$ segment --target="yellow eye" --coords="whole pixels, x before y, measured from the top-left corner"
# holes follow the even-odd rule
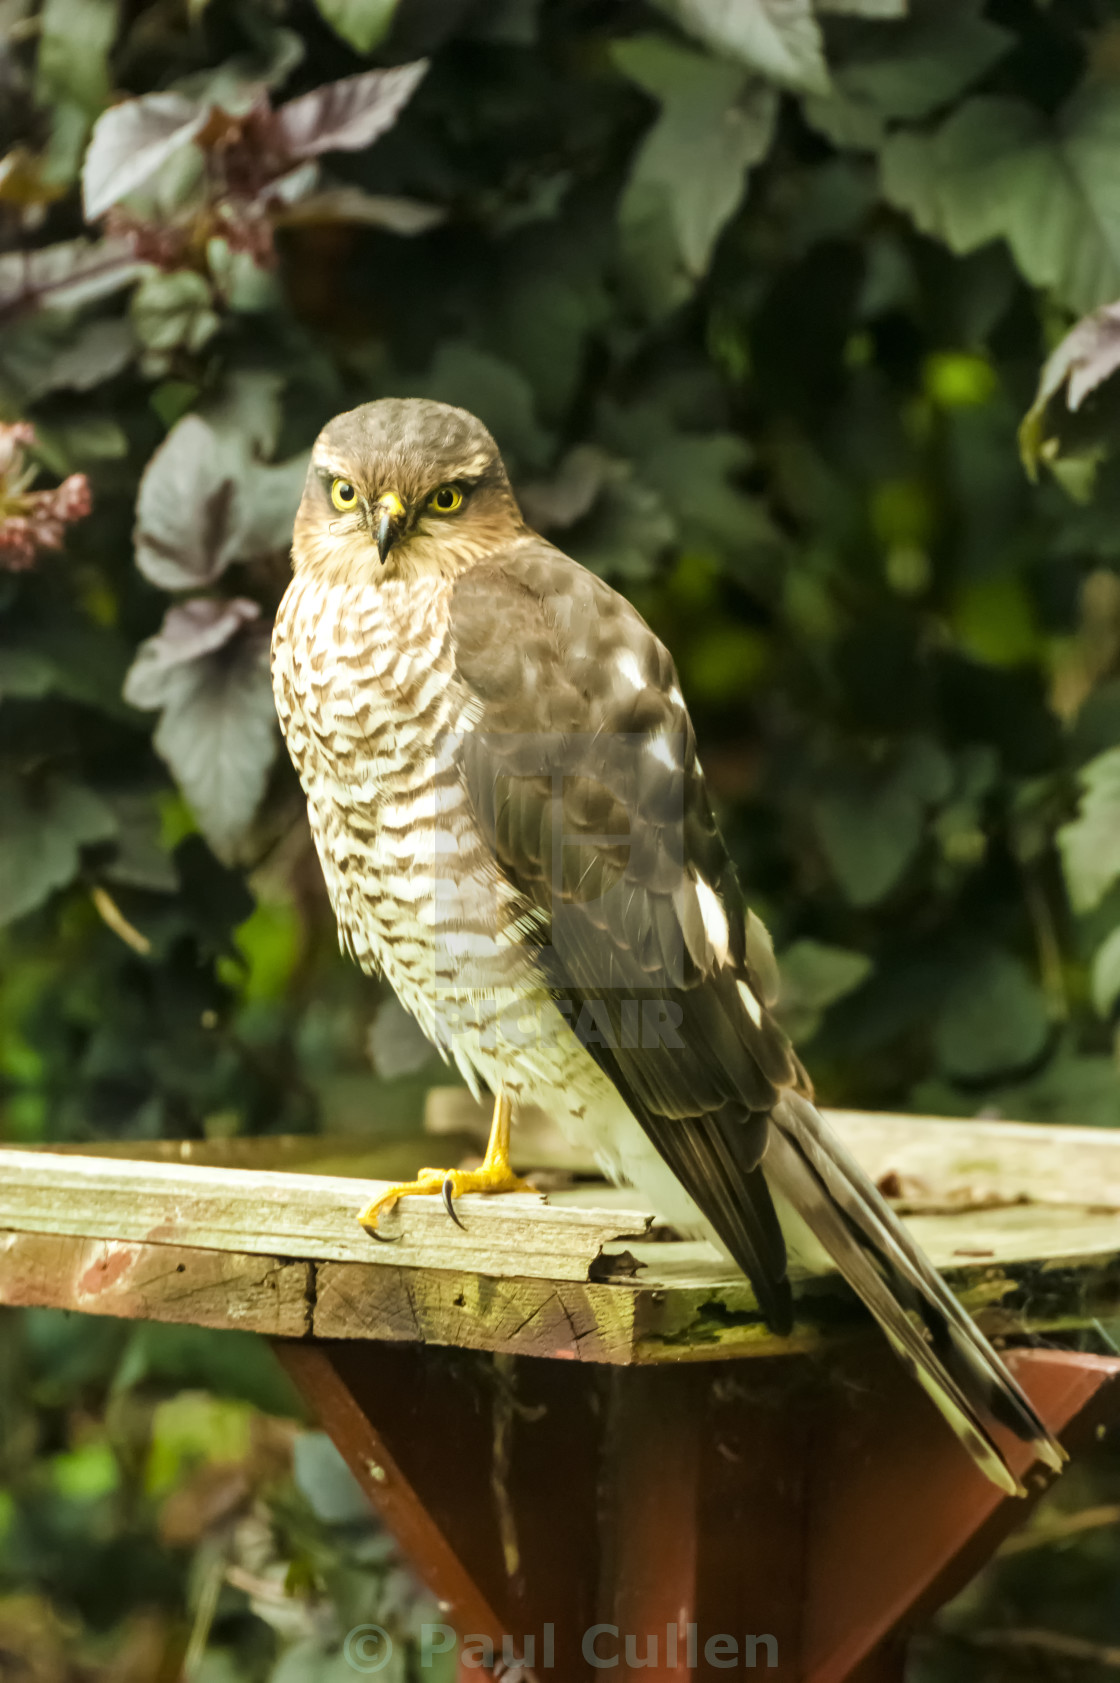
[[[429,508],[440,514],[449,514],[458,510],[464,501],[463,492],[454,485],[450,484],[439,487],[429,499]]]
[[[355,487],[351,482],[338,478],[333,481],[331,488],[331,499],[335,508],[342,512],[347,512],[355,507],[358,499],[358,495]]]

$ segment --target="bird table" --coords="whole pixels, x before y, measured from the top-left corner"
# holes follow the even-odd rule
[[[520,1172],[544,1164],[545,1194],[462,1199],[460,1231],[435,1199],[408,1199],[385,1225],[397,1243],[374,1244],[354,1219],[385,1182],[408,1176],[427,1158],[453,1162],[485,1121],[464,1096],[436,1092],[430,1107],[441,1142],[314,1138],[0,1151],[0,1303],[251,1330],[271,1338],[288,1372],[461,1638],[489,1638],[505,1677],[705,1679],[751,1670],[793,1683],[873,1683],[900,1676],[905,1632],[964,1584],[1044,1491],[1050,1478],[1013,1443],[1007,1453],[1031,1490],[1026,1501],[1006,1498],[984,1479],[833,1276],[805,1283],[792,1337],[769,1334],[747,1283],[704,1246],[674,1238],[628,1195],[559,1162],[555,1142],[522,1140]],[[920,1242],[1009,1361],[1033,1402],[1073,1455],[1120,1417],[1120,1360],[1056,1347],[1062,1336],[1115,1312],[1120,1295],[1120,1138],[1098,1130],[833,1112],[830,1119],[911,1223]],[[459,1677],[478,1678],[485,1644],[463,1644]]]

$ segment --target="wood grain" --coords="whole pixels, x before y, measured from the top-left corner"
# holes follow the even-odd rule
[[[92,1314],[249,1330],[274,1336],[301,1337],[309,1330],[312,1263],[245,1254],[11,1231],[0,1233],[0,1301],[13,1306],[62,1308]]]
[[[614,1365],[643,1365],[789,1352],[860,1321],[849,1295],[834,1276],[801,1282],[795,1335],[778,1341],[767,1332],[747,1281],[703,1244],[676,1240],[658,1228],[636,1194],[594,1183],[562,1187],[544,1199],[521,1195],[461,1200],[465,1232],[452,1225],[436,1199],[409,1199],[387,1224],[401,1242],[380,1246],[359,1228],[355,1215],[385,1184],[384,1173],[411,1174],[423,1156],[454,1156],[471,1137],[471,1121],[458,1098],[441,1115],[461,1132],[440,1142],[315,1139],[160,1144],[157,1158],[130,1159],[122,1153],[0,1149],[0,1301],[255,1329],[278,1336],[427,1343]],[[954,1123],[842,1113],[833,1118],[875,1174],[897,1176],[909,1207],[932,1212],[907,1217],[916,1237],[987,1331],[998,1336],[1084,1325],[1120,1306],[1120,1142],[1091,1130],[994,1123]]]
[[[188,1245],[196,1248],[414,1267],[452,1266],[481,1273],[556,1279],[587,1279],[605,1244],[649,1231],[650,1215],[582,1206],[552,1209],[532,1195],[468,1196],[458,1202],[463,1229],[450,1222],[438,1198],[408,1198],[384,1219],[384,1232],[398,1242],[379,1245],[358,1226],[356,1213],[388,1188],[385,1181],[72,1155],[0,1149],[0,1228],[130,1241]]]

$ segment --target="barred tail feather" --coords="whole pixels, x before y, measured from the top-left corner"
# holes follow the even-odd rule
[[[991,1433],[996,1423],[1032,1446],[1039,1460],[1058,1471],[1067,1457],[1003,1362],[953,1296],[858,1163],[807,1100],[787,1092],[772,1112],[772,1130],[764,1164],[768,1182],[804,1221],[879,1324],[899,1358],[932,1398],[944,1418],[984,1473],[1007,1494],[1024,1495]]]

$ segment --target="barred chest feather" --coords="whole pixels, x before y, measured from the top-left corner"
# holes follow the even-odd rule
[[[451,582],[441,576],[403,580],[390,576],[376,589],[303,574],[293,579],[279,610],[273,640],[273,685],[280,722],[307,799],[310,823],[342,941],[363,969],[382,972],[437,1045],[448,1044],[448,1007],[467,1000],[521,997],[529,983],[527,959],[517,935],[518,897],[500,877],[479,833],[456,765],[456,746],[475,721],[455,675],[448,623]]]

